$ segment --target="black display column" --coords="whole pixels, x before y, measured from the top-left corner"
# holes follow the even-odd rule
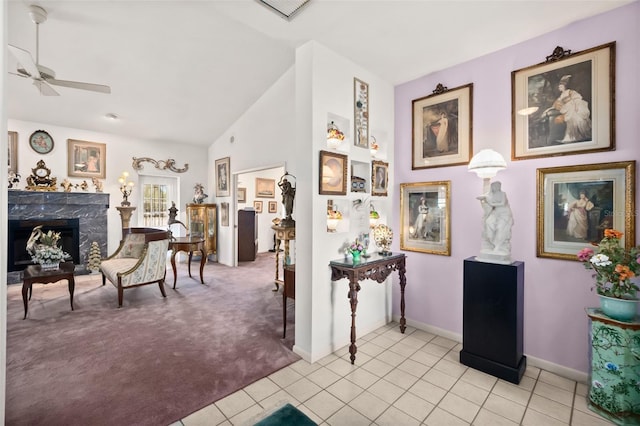
[[[460,354],[460,363],[516,384],[520,382],[526,368],[526,358],[523,354],[523,304],[524,282],[524,263],[519,261],[505,265],[477,261],[472,257],[464,260],[463,321],[463,348]]]

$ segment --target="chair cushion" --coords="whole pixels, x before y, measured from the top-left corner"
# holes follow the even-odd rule
[[[122,248],[116,257],[119,258],[136,258],[136,259],[140,257],[144,248],[145,242],[145,234],[141,233],[134,233],[132,234],[127,234],[124,241]]]
[[[100,269],[107,279],[112,283],[117,286],[118,279],[117,278],[117,273],[127,271],[134,267],[139,260],[136,258],[115,258],[109,260],[101,261]]]

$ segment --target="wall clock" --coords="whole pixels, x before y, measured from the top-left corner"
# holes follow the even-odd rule
[[[54,142],[52,138],[46,131],[42,130],[37,130],[30,136],[29,141],[31,148],[36,152],[40,154],[46,154],[52,151],[54,146]]]

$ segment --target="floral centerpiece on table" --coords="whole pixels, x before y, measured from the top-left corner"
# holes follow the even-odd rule
[[[640,247],[634,247],[628,250],[621,245],[622,232],[612,229],[606,229],[602,240],[598,244],[592,243],[598,248],[597,253],[591,248],[584,248],[577,255],[578,259],[584,264],[585,268],[594,270],[595,288],[599,295],[621,299],[636,300],[639,288],[631,279],[638,275],[640,271]]]
[[[352,256],[355,259],[359,258],[365,248],[363,244],[357,238],[355,241],[350,244],[347,250]]]
[[[53,269],[57,268],[59,263],[64,260],[69,256],[58,244],[61,238],[61,233],[50,230],[45,234],[42,230],[42,224],[34,228],[28,240],[26,248],[33,261],[39,264],[44,268],[49,268]]]

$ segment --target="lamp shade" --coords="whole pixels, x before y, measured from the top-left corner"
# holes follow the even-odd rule
[[[482,179],[494,177],[497,173],[497,172],[506,168],[506,162],[500,153],[490,149],[483,149],[473,156],[468,166],[468,170],[476,173]]]

